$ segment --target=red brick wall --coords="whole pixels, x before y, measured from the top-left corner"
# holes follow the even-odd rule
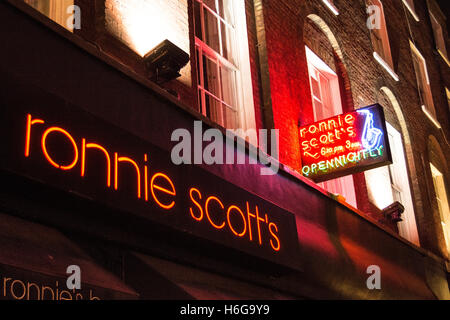
[[[449,145],[445,142],[444,133],[449,141],[450,117],[444,87],[449,76],[448,67],[436,53],[431,26],[429,20],[427,4],[424,0],[415,1],[417,12],[421,21],[416,22],[400,1],[383,0],[395,72],[399,75],[401,81],[397,82],[373,59],[373,52],[369,31],[366,26],[366,15],[364,1],[352,0],[339,0],[333,1],[341,14],[334,16],[319,0],[289,0],[273,1],[265,0],[264,5],[265,23],[271,90],[275,127],[280,129],[281,161],[298,170],[300,166],[300,158],[298,150],[297,124],[311,121],[311,100],[307,78],[304,45],[308,42],[321,42],[319,37],[310,38],[317,30],[306,23],[308,15],[314,14],[320,17],[328,26],[337,41],[342,52],[342,63],[337,71],[343,81],[345,104],[348,108],[362,106],[377,102],[381,102],[385,108],[386,120],[400,130],[398,112],[402,113],[405,127],[410,138],[410,145],[406,151],[409,177],[421,244],[439,254],[443,254],[444,250],[438,215],[434,202],[433,195],[429,190],[433,188],[430,176],[427,155],[427,142],[430,135],[435,137],[446,154],[450,152]],[[421,110],[415,73],[413,67],[409,43],[409,39],[413,39],[426,60],[438,120],[443,128],[439,130],[429,121]],[[358,206],[369,214],[373,214],[376,210],[367,197],[365,180],[361,174],[354,177],[358,196]],[[382,86],[387,86],[394,94],[399,102],[401,110],[395,110],[390,102],[379,93]],[[326,62],[332,61],[330,56],[321,55]],[[330,49],[319,44],[319,51]]]
[[[280,130],[280,161],[296,169],[301,169],[299,147],[298,126],[301,119],[301,110],[309,110],[311,101],[309,91],[303,84],[307,78],[307,71],[305,67],[305,58],[301,32],[302,31],[301,22],[289,6],[284,3],[288,1],[263,1],[269,75],[270,75],[270,92],[271,96],[274,127]]]

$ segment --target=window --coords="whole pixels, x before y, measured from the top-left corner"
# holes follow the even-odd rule
[[[374,57],[382,66],[394,79],[394,80],[399,81],[399,79],[393,68],[393,64],[386,23],[383,6],[380,0],[367,0],[368,12],[372,14],[369,18],[369,22],[373,21],[370,25],[370,32],[372,43],[374,50]],[[370,8],[378,8],[374,10]]]
[[[450,61],[449,63],[448,58],[446,47],[445,40],[443,33],[443,30],[441,25],[433,14],[430,11],[430,18],[432,26],[435,41],[437,50],[443,59],[450,65]]]
[[[317,121],[343,113],[340,94],[339,81],[335,72],[330,68],[315,54],[306,46],[306,52],[307,58],[311,92],[313,101],[314,120]],[[348,203],[356,208],[356,198],[353,180],[353,176],[349,175],[344,177],[320,183],[319,185],[331,193],[343,195]]]
[[[426,61],[418,50],[410,40],[411,51],[412,53],[412,58],[417,81],[419,95],[422,106],[422,109],[428,117],[436,126],[440,127],[436,121],[436,117],[430,84],[430,82],[427,70]]]
[[[31,6],[49,18],[62,26],[68,30],[73,31],[73,27],[68,24],[68,19],[74,14],[67,9],[74,4],[74,0],[24,0],[24,2]]]
[[[415,11],[414,0],[403,0],[403,2],[406,7],[409,11],[416,21],[419,21],[419,17],[417,15]]]
[[[201,112],[212,120],[229,129],[254,127],[251,123],[254,118],[251,113],[253,106],[248,49],[247,33],[245,25],[245,8],[243,2],[234,0],[194,0],[195,22],[195,38],[199,100]],[[245,105],[247,112],[243,110]]]
[[[449,255],[450,253],[450,214],[448,201],[447,196],[447,191],[446,191],[444,179],[442,174],[434,165],[430,163],[431,170],[435,192],[436,197],[436,201],[438,205],[438,209],[440,214],[441,224],[443,230],[445,241]]]
[[[419,246],[419,241],[417,228],[409,182],[404,150],[401,133],[394,128],[390,124],[386,122],[387,131],[392,157],[392,165],[380,167],[365,172],[365,178],[367,183],[370,201],[374,204],[381,210],[392,204],[393,202],[398,201],[404,206],[405,210],[402,215],[402,221],[398,223],[399,233],[402,237]]]
[[[418,233],[416,223],[413,205],[408,178],[408,174],[401,135],[399,132],[388,123],[386,123],[390,147],[391,149],[393,164],[388,167],[389,174],[392,192],[392,198],[393,202],[398,201],[404,206],[405,210],[402,216],[403,221],[398,224],[400,235],[406,239],[418,245],[419,245]]]
[[[450,109],[450,90],[446,87],[445,89],[446,93],[447,101],[449,109]]]

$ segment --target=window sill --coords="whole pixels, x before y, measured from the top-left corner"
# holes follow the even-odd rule
[[[441,125],[440,124],[435,118],[428,110],[425,105],[422,105],[421,108],[422,110],[430,121],[439,129],[441,129]]]
[[[410,7],[409,3],[405,0],[403,0],[404,5],[405,5],[411,14],[418,23],[420,20],[416,13],[414,9]]]
[[[447,57],[443,54],[441,50],[437,49],[436,49],[439,54],[441,57],[446,63],[450,68],[450,62]]]
[[[399,77],[398,76],[395,72],[389,65],[378,53],[374,51],[373,54],[374,57],[377,62],[388,72],[395,81],[399,81]]]
[[[323,3],[327,6],[330,11],[332,11],[335,16],[338,16],[339,15],[339,11],[338,10],[333,3],[328,0],[322,0]]]

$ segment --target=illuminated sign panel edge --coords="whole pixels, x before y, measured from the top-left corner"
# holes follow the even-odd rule
[[[302,157],[302,174],[318,182],[324,181],[367,170],[392,163],[392,161],[383,110],[379,103],[362,108],[299,127],[301,141],[300,145]]]

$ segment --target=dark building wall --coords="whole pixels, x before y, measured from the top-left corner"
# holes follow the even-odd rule
[[[309,87],[301,84],[308,83],[304,49],[304,31],[317,32],[316,23],[305,29],[308,14],[320,16],[330,27],[342,51],[342,64],[336,64],[340,68],[345,67],[346,96],[353,97],[353,106],[360,106],[377,102],[381,85],[387,85],[400,101],[410,137],[412,152],[407,155],[422,246],[442,256],[442,243],[438,242],[437,212],[426,211],[432,200],[427,190],[431,187],[429,173],[425,180],[419,173],[427,170],[426,159],[428,135],[433,132],[443,150],[442,135],[424,117],[416,104],[409,103],[418,94],[401,80],[398,84],[372,59],[369,34],[365,26],[365,11],[361,0],[345,7],[344,1],[335,1],[342,14],[336,19],[320,2],[282,2],[263,1],[264,38],[257,23],[261,9],[256,2],[255,29],[251,31],[252,15],[247,15],[250,41],[265,39],[267,56],[261,56],[261,50],[251,49],[253,83],[261,84],[254,92],[256,108],[272,105],[271,113],[264,109],[257,114],[257,124],[268,127],[271,120],[281,132],[281,161],[287,165],[298,169],[299,159],[297,130],[299,122],[311,119]],[[367,263],[379,264],[386,270],[390,289],[385,297],[417,297],[413,292],[421,292],[418,296],[430,298],[434,295],[427,292],[422,282],[429,268],[441,268],[442,261],[425,251],[404,242],[365,214],[337,203],[306,179],[283,171],[275,177],[260,177],[258,171],[259,167],[204,166],[205,169],[295,214],[299,233],[299,242],[305,267],[304,274],[263,280],[259,277],[253,280],[298,296],[319,297],[344,297],[373,298],[373,294],[364,287]],[[21,23],[12,28],[10,23],[6,29],[12,50],[4,53],[3,75],[14,73],[17,78],[61,98],[164,149],[169,150],[170,133],[176,128],[191,128],[194,119],[203,119],[207,125],[215,126],[193,110],[192,103],[182,104],[146,79],[132,66],[120,64],[128,53],[110,54],[106,48],[99,52],[97,48],[74,37],[69,37],[77,46],[28,18],[24,18],[18,10],[1,21],[9,23],[12,17],[22,17]],[[405,59],[398,59],[396,70],[401,77],[406,77],[402,65],[410,72],[409,80],[415,80],[410,57],[409,45],[406,38],[401,41]],[[40,40],[54,49],[44,60],[46,49],[34,51],[29,61],[19,53],[30,51]],[[445,289],[439,280],[432,285],[435,296],[445,296]],[[68,58],[79,62],[76,70],[65,63]],[[387,110],[388,120],[396,125],[392,110]],[[217,272],[226,270],[227,266],[215,266]],[[405,278],[395,279],[408,268]],[[401,5],[394,7],[394,13],[402,10]],[[346,97],[346,103],[350,108],[352,100]],[[270,93],[267,101],[267,86],[269,82]],[[440,120],[443,128],[446,124],[441,115]],[[306,199],[300,206],[297,199]],[[435,80],[432,85],[439,86],[440,82]],[[247,2],[247,11],[253,7]],[[257,101],[262,96],[263,103]]]

